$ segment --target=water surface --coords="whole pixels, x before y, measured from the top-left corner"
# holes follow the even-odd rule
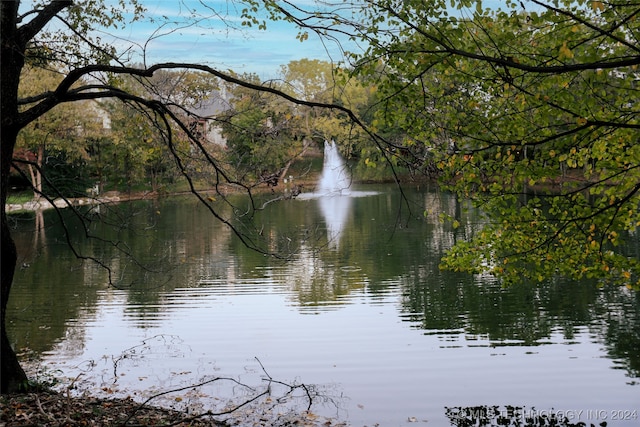
[[[292,255],[290,259],[275,259],[245,248],[234,235],[191,199],[171,199],[122,204],[118,216],[105,210],[98,214],[117,228],[94,224],[89,231],[117,242],[117,246],[84,239],[84,230],[76,224],[70,227],[70,240],[78,252],[99,258],[111,273],[92,262],[76,260],[68,249],[64,232],[55,213],[12,215],[21,258],[10,303],[9,326],[16,348],[37,354],[46,373],[72,378],[78,389],[111,396],[130,395],[140,398],[217,376],[233,378],[248,384],[263,384],[266,373],[276,380],[316,385],[325,399],[317,398],[313,411],[345,420],[356,426],[463,425],[462,415],[484,413],[493,422],[511,410],[531,417],[561,413],[573,422],[629,426],[640,423],[640,301],[637,293],[584,282],[555,281],[536,286],[522,285],[504,289],[488,277],[441,272],[438,267],[443,250],[479,229],[480,216],[446,194],[430,189],[407,189],[409,201],[402,201],[393,185],[353,188],[364,197],[310,198],[269,204],[255,219],[256,238],[267,238],[270,250]],[[245,389],[218,383],[163,400],[164,404],[205,409]],[[458,216],[461,226],[454,229],[438,220],[439,212]],[[136,254],[136,264],[117,248]],[[236,223],[249,233],[249,223]],[[34,233],[36,222],[47,226]]]

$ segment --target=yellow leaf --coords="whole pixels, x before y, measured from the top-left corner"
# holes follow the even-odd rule
[[[574,56],[572,52],[567,46],[566,40],[562,46],[559,50],[560,58],[565,58],[570,59]]]

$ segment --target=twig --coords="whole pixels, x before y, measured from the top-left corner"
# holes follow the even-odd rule
[[[309,389],[304,383],[293,385],[276,380],[274,380],[266,370],[264,366],[257,356],[255,358],[260,365],[264,373],[267,377],[267,379],[263,379],[269,382],[268,391],[272,390],[270,384],[273,383],[279,384],[288,387],[289,391],[284,396],[292,395],[293,391],[299,388],[304,389],[306,394],[308,398],[308,403],[307,410],[308,412],[313,404],[313,398]],[[282,401],[282,398],[279,398],[278,401]]]
[[[38,394],[34,394],[36,404],[40,413],[44,416],[48,418],[49,420],[53,421],[55,420],[53,416],[50,414],[45,412],[41,404]]]
[[[149,397],[136,408],[121,425],[124,426],[133,418],[136,413],[144,407],[151,401],[159,397],[169,394],[190,389],[198,388],[211,383],[224,380],[230,381],[247,388],[252,391],[255,391],[255,389],[232,378],[221,377],[217,377],[194,385],[191,385],[158,393]],[[260,394],[230,410],[217,413],[210,412],[202,414],[202,416],[216,416],[229,414],[262,396],[266,393],[260,393]]]
[[[262,379],[269,383],[265,390],[259,393],[256,389],[238,381],[236,379],[225,377],[216,377],[203,382],[158,393],[148,398],[133,410],[126,419],[120,426],[136,427],[136,424],[128,424],[134,418],[135,414],[153,400],[164,395],[200,387],[219,381],[230,381],[246,388],[257,394],[230,408],[219,412],[214,412],[210,410],[201,414],[182,418],[166,426],[174,426],[193,421],[207,417],[213,417],[227,415],[231,414],[252,403],[263,397],[271,394],[271,384],[274,383],[287,387],[289,390],[276,400],[279,404],[284,400],[286,396],[290,396],[295,390],[300,388],[305,391],[308,401],[307,411],[309,411],[313,403],[313,398],[311,389],[304,384],[290,384],[273,379],[259,359],[255,357],[266,377]],[[219,426],[228,426],[229,424],[224,420],[221,421],[211,418],[211,422]]]

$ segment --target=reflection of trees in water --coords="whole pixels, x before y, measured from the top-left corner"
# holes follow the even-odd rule
[[[342,232],[339,245],[331,246],[322,214],[318,209],[307,209],[301,200],[275,204],[255,218],[258,228],[278,247],[285,245],[299,250],[291,261],[277,260],[248,249],[231,236],[229,230],[201,211],[195,202],[157,201],[122,205],[125,210],[110,220],[118,227],[99,230],[106,239],[127,241],[131,254],[138,254],[139,267],[111,245],[80,239],[83,250],[104,260],[110,268],[122,291],[97,292],[108,288],[107,271],[93,263],[76,261],[67,249],[60,227],[46,228],[47,251],[33,249],[33,234],[36,221],[32,216],[21,216],[16,242],[31,249],[31,258],[21,261],[32,265],[17,272],[9,316],[20,333],[11,332],[19,348],[28,345],[39,352],[49,350],[52,343],[65,335],[67,319],[89,319],[94,315],[99,299],[116,298],[139,328],[154,321],[167,307],[176,292],[198,287],[225,286],[230,293],[237,284],[253,286],[257,283],[282,286],[302,310],[335,307],[351,302],[353,295],[366,293],[368,299],[386,295],[392,286],[402,289],[402,318],[425,331],[441,331],[489,340],[496,345],[538,345],[557,332],[568,340],[587,328],[604,344],[616,364],[635,378],[640,376],[640,306],[638,294],[619,288],[602,288],[590,283],[560,282],[534,286],[516,285],[505,289],[485,278],[439,271],[438,265],[442,250],[450,246],[457,236],[474,232],[477,218],[473,212],[466,212],[446,194],[426,193],[413,198],[418,207],[431,209],[426,218],[412,221],[410,226],[397,226],[397,199],[388,194],[353,199],[347,227]],[[439,213],[452,214],[463,223],[457,228],[438,220]],[[56,223],[52,212],[45,212],[45,225]],[[118,223],[116,219],[125,217],[129,224]]]
[[[53,211],[42,211],[35,213],[11,217],[17,221],[14,234],[19,253],[23,254],[15,276],[15,284],[12,288],[7,314],[12,344],[19,351],[26,349],[39,353],[50,350],[54,342],[64,337],[67,333],[66,320],[79,317],[80,307],[91,307],[95,305],[97,285],[105,282],[98,279],[87,263],[83,263],[71,257],[63,236],[58,227],[52,227],[58,220]]]
[[[300,307],[337,306],[341,298],[365,287],[367,281],[365,276],[359,268],[341,268],[335,263],[336,259],[324,259],[315,255],[311,249],[307,248],[301,251],[297,260],[287,268],[287,282]],[[348,299],[344,299],[345,304]]]
[[[116,205],[102,205],[99,210],[87,208],[86,216],[100,215],[101,222],[89,223],[89,233],[96,238],[86,239],[85,229],[69,210],[60,210],[60,217],[52,210],[18,214],[10,216],[15,228],[14,236],[19,253],[24,254],[17,271],[7,315],[15,349],[28,348],[38,353],[50,350],[53,344],[67,335],[67,319],[80,319],[79,323],[89,321],[95,314],[98,300],[111,298],[126,306],[127,312],[139,318],[155,318],[164,305],[158,303],[163,296],[179,286],[196,286],[201,277],[226,276],[234,262],[219,262],[221,257],[229,258],[228,249],[230,232],[218,222],[198,211],[201,207],[191,200],[187,209],[179,203],[154,200]],[[80,255],[98,259],[104,266],[89,260],[77,260],[69,248],[65,229],[60,226],[61,219],[65,221],[69,240]],[[81,348],[84,342],[80,328],[74,328],[76,336],[69,340],[76,347]],[[119,291],[97,292],[115,286]],[[73,353],[73,347],[65,350]]]
[[[438,270],[439,256],[458,238],[468,238],[476,232],[481,219],[476,212],[464,208],[446,193],[430,191],[424,194],[424,206],[428,212],[425,221],[428,225],[420,232],[425,240],[424,246],[407,234],[405,243],[415,250],[403,253],[405,271],[399,275],[403,290],[403,319],[427,331],[456,333],[461,332],[471,337],[483,337],[497,345],[536,345],[545,343],[556,332],[561,332],[565,340],[572,340],[579,331],[587,329],[606,345],[608,352],[621,369],[627,369],[633,378],[640,377],[640,293],[617,287],[600,288],[597,283],[560,281],[544,284],[520,284],[505,288],[484,276],[473,277]],[[440,214],[452,215],[461,222],[457,229],[439,220]]]
[[[600,306],[593,309],[609,308],[599,317],[591,321],[592,328],[597,329],[605,344],[608,353],[614,360],[617,369],[627,369],[631,378],[640,378],[640,293],[623,288],[607,288],[602,291],[599,297]],[[638,384],[638,381],[630,381],[634,384]]]
[[[620,287],[601,288],[596,283],[559,282],[539,285],[521,284],[505,288],[485,280],[476,282],[433,277],[428,281],[408,277],[404,279],[403,303],[404,319],[427,331],[450,331],[488,340],[494,345],[534,345],[545,344],[555,332],[561,332],[564,340],[573,340],[578,332],[587,329],[606,345],[608,352],[620,367],[629,371],[629,376],[640,377],[640,308],[639,294]]]
[[[333,306],[349,302],[349,296],[366,289],[368,297],[385,292],[389,286],[402,286],[403,318],[424,330],[466,334],[470,338],[484,338],[496,345],[538,345],[546,343],[558,332],[567,340],[572,340],[582,331],[588,329],[607,345],[607,351],[635,377],[639,376],[640,344],[637,294],[617,288],[600,288],[594,283],[561,282],[538,285],[520,284],[505,289],[489,278],[439,271],[440,254],[459,238],[467,238],[478,230],[481,218],[476,211],[468,210],[447,193],[428,191],[411,200],[420,208],[427,209],[428,213],[424,221],[414,221],[407,227],[397,227],[397,201],[390,194],[354,199],[349,226],[343,230],[339,245],[320,251],[301,237],[293,243],[302,248],[295,260],[279,267],[281,278],[276,280],[286,283],[302,307]],[[313,224],[324,221],[294,204],[282,204],[273,212],[271,225],[279,237],[296,235],[289,224]],[[440,214],[452,215],[462,223],[457,228],[439,218]],[[248,258],[242,257],[242,264],[246,266]]]
[[[195,201],[172,201],[160,202],[156,200],[148,202],[137,208],[140,216],[138,223],[132,224],[132,232],[136,234],[127,240],[134,259],[120,257],[117,251],[108,252],[112,257],[109,266],[119,273],[116,286],[126,291],[126,312],[139,320],[146,318],[152,323],[168,307],[162,302],[178,288],[187,288],[200,286],[202,278],[221,277],[233,277],[234,261],[228,250],[231,233],[229,229],[214,219]],[[138,326],[145,327],[145,322],[137,322]],[[121,265],[115,266],[122,261],[127,261]]]

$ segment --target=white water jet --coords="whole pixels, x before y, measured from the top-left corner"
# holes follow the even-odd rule
[[[310,193],[301,193],[296,198],[300,200],[316,200],[324,218],[327,229],[327,237],[330,249],[338,249],[342,233],[348,222],[353,198],[373,195],[379,193],[370,191],[351,191],[351,177],[344,160],[340,154],[334,141],[325,141],[324,152],[324,163],[319,182],[314,192]]]
[[[336,143],[332,140],[330,142],[325,140],[324,149],[324,162],[320,180],[316,192],[322,195],[348,195],[351,184],[351,178],[344,161],[337,148]]]

